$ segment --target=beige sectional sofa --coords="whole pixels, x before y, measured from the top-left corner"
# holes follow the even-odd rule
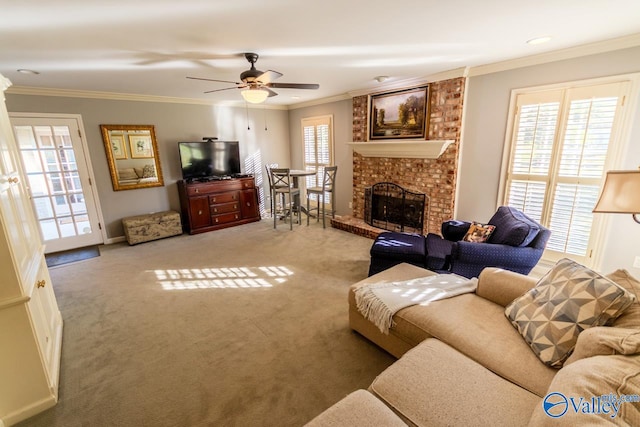
[[[551,368],[542,362],[505,315],[507,305],[536,285],[537,279],[500,269],[487,268],[480,275],[476,292],[402,309],[393,316],[395,324],[387,335],[362,316],[356,307],[355,290],[368,284],[407,280],[432,274],[427,270],[408,264],[401,264],[352,285],[349,292],[349,316],[351,328],[400,359],[377,377],[367,390],[356,391],[311,421],[309,426],[460,425],[488,426],[547,425],[640,425],[640,402],[624,402],[615,407],[604,402],[602,396],[630,396],[629,400],[640,394],[640,304],[638,299],[610,326],[593,327],[580,333],[575,349],[561,369]],[[608,277],[636,297],[640,297],[640,283],[623,270],[619,270]],[[544,410],[544,401],[550,404],[559,403],[550,408],[551,418]]]

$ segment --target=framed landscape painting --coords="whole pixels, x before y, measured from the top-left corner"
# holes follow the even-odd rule
[[[427,114],[428,98],[428,86],[386,93],[371,95],[369,122],[369,140],[414,138],[425,139],[428,118]]]

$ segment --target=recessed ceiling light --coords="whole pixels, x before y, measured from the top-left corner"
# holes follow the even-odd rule
[[[300,96],[291,96],[291,99],[300,99]]]
[[[553,38],[549,36],[544,36],[542,37],[534,38],[527,41],[526,43],[531,45],[535,45],[544,43],[548,42]]]
[[[17,72],[24,74],[37,75],[41,73],[39,72],[34,70],[26,69],[18,69]]]
[[[374,77],[374,81],[375,80],[380,83],[381,83],[389,79],[389,76],[378,76]]]

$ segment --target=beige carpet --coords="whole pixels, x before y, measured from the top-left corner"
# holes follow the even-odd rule
[[[349,329],[347,314],[347,286],[366,277],[371,240],[316,224],[296,226],[292,232],[283,224],[275,231],[270,220],[193,236],[184,235],[133,246],[122,244],[101,247],[102,256],[50,269],[64,323],[59,405],[20,424],[24,426],[300,426],[352,391],[365,387],[395,359]]]

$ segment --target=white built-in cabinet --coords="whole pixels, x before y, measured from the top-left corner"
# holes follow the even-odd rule
[[[44,250],[18,161],[19,155],[6,107],[4,93],[11,83],[0,74],[0,87],[2,96],[0,104],[0,427],[9,426],[55,405],[58,398],[58,384],[62,335],[62,320],[44,257]]]

